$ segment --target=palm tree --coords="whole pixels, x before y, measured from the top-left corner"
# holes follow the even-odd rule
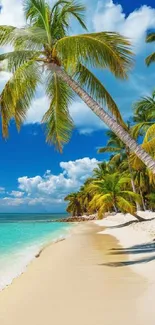
[[[134,113],[133,121],[136,123],[131,129],[131,133],[134,138],[138,138],[139,135],[143,136],[148,129],[148,128],[154,124],[155,124],[155,91],[153,91],[152,96],[147,96],[143,97],[133,105]]]
[[[69,113],[68,107],[75,94],[79,96],[87,105],[133,152],[155,173],[155,162],[131,137],[126,130],[117,106],[103,85],[92,72],[90,68],[96,68],[103,69],[108,68],[117,78],[126,79],[129,70],[133,62],[130,47],[130,42],[120,35],[112,32],[88,33],[70,36],[68,32],[69,26],[69,18],[73,16],[86,31],[83,14],[86,8],[73,0],[72,1],[60,0],[56,2],[52,8],[45,0],[24,0],[24,9],[27,25],[23,28],[16,28],[13,26],[0,26],[0,45],[3,46],[12,44],[14,51],[0,55],[0,60],[6,62],[7,59],[7,70],[13,73],[12,77],[7,83],[1,95],[0,103],[1,107],[2,130],[5,137],[8,135],[8,126],[11,119],[15,118],[18,129],[25,118],[28,109],[35,94],[37,86],[40,82],[44,83],[47,95],[50,100],[50,106],[43,118],[47,126],[47,142],[53,142],[61,151],[64,144],[68,142],[70,137],[73,126],[73,122]],[[103,104],[107,104],[110,113],[103,109]]]
[[[109,137],[106,147],[103,147],[98,150],[99,153],[114,153],[114,157],[113,155],[109,163],[113,163],[113,161],[115,165],[118,161],[119,166],[121,166],[121,163],[127,160],[127,164],[130,175],[131,181],[132,189],[134,193],[137,193],[136,188],[134,181],[133,171],[130,162],[130,153],[129,149],[123,142],[123,141],[119,139],[116,134],[111,131],[107,131],[107,134]],[[137,210],[140,210],[140,206],[138,202],[136,202]],[[130,132],[130,128],[128,125],[128,129]]]
[[[90,185],[90,191],[94,194],[93,198],[90,203],[90,207],[94,209],[95,208],[96,208],[98,212],[99,218],[102,217],[105,212],[112,211],[114,210],[116,213],[120,210],[121,211],[130,213],[138,219],[138,221],[144,221],[144,219],[140,217],[136,214],[136,207],[135,202],[138,201],[140,202],[140,197],[138,194],[134,193],[130,190],[126,190],[126,186],[130,184],[130,177],[125,175],[120,176],[120,173],[116,172],[117,173],[107,175],[101,180],[96,180],[91,184]]]
[[[147,210],[146,200],[146,196],[149,192],[150,185],[148,172],[146,166],[145,168],[145,165],[143,169],[138,169],[134,174],[134,179],[135,183],[137,186],[138,187],[141,198],[141,200],[144,212],[146,210]]]
[[[152,192],[148,194],[147,197],[149,201],[149,209],[153,211],[155,211],[155,193],[153,192]]]
[[[103,178],[105,175],[111,173],[109,172],[113,170],[112,169],[109,163],[105,161],[104,161],[100,163],[99,163],[97,167],[93,170],[93,177],[99,179],[103,179]]]
[[[66,210],[67,212],[72,213],[73,218],[75,216],[81,216],[83,213],[83,206],[82,208],[79,196],[79,193],[77,192],[78,193],[74,192],[76,193],[71,193],[67,196],[66,196],[64,200],[67,201],[69,201],[69,203]]]
[[[145,61],[147,66],[151,65],[150,64],[155,62],[155,52],[152,53],[152,54],[147,57]],[[149,33],[146,38],[146,42],[149,43],[151,43],[155,41],[155,32],[151,32],[153,33]]]
[[[141,147],[153,157],[155,157],[155,123],[153,123],[148,129],[145,134]],[[133,169],[138,170],[136,171],[144,169],[145,165],[133,152],[131,155],[130,153],[130,163]],[[152,176],[154,180],[154,175],[151,170],[148,169],[149,177],[151,182],[151,180]]]

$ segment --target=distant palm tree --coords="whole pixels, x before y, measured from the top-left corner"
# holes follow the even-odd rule
[[[71,193],[67,196],[66,196],[64,200],[67,201],[69,201],[69,203],[66,210],[67,212],[72,214],[73,218],[75,216],[81,216],[83,214],[83,210],[80,200],[78,191],[77,193],[75,192],[76,193]]]
[[[144,135],[148,128],[154,124],[155,124],[155,91],[153,91],[152,96],[147,96],[143,97],[133,105],[134,113],[133,121],[136,123],[131,129],[131,133],[134,138],[136,138],[140,135]]]
[[[116,172],[117,173],[106,175],[105,175],[104,179],[100,180],[96,180],[91,184],[90,185],[90,191],[94,194],[93,198],[90,203],[90,208],[91,206],[94,210],[95,207],[98,212],[99,216],[99,218],[102,218],[104,213],[110,211],[114,210],[117,213],[119,210],[123,212],[127,212],[131,214],[136,217],[139,221],[143,221],[144,219],[140,217],[136,214],[136,207],[135,202],[138,201],[140,202],[140,197],[138,194],[134,193],[131,191],[126,189],[127,185],[129,186],[130,182],[130,177],[125,175],[120,176],[120,173]]]
[[[153,123],[147,130],[144,137],[142,145],[141,145],[143,149],[147,152],[153,157],[155,157],[155,123]],[[145,165],[133,152],[131,155],[130,153],[130,163],[133,169],[138,171],[143,170],[144,170],[146,166]],[[151,170],[147,169],[148,175],[149,175],[149,179],[150,183],[155,182],[155,176],[152,172]]]
[[[27,25],[23,28],[16,28],[12,26],[0,26],[0,45],[4,46],[8,44],[13,46],[13,52],[5,53],[0,55],[0,61],[7,62],[7,70],[13,73],[12,77],[7,83],[1,94],[0,104],[1,108],[1,116],[3,132],[4,137],[8,135],[8,126],[11,119],[15,118],[18,129],[26,116],[27,111],[35,94],[37,87],[39,83],[44,83],[45,87],[46,93],[50,101],[50,106],[43,118],[43,122],[47,124],[47,141],[52,142],[62,151],[63,145],[69,141],[73,126],[73,122],[69,112],[68,107],[76,93],[87,105],[133,152],[155,173],[155,162],[131,137],[126,130],[117,106],[106,89],[92,72],[91,68],[103,69],[108,68],[117,78],[126,79],[132,64],[132,53],[130,47],[130,42],[120,35],[112,32],[88,33],[70,36],[68,32],[70,26],[68,18],[73,17],[78,21],[82,28],[86,29],[83,15],[86,8],[73,0],[71,1],[59,0],[52,7],[44,0],[24,0],[24,9]],[[107,104],[110,113],[108,114],[103,108],[103,104]]]
[[[93,177],[99,179],[103,179],[104,176],[110,172],[111,168],[109,164],[109,163],[104,161],[104,162],[99,163],[97,167],[93,170]]]
[[[155,52],[154,52],[146,58],[146,65],[149,66],[150,64],[155,62]],[[148,43],[155,42],[155,32],[151,32],[153,33],[149,33],[146,38],[146,42]]]
[[[151,183],[150,183],[148,171],[145,165],[143,169],[139,169],[135,171],[134,175],[134,179],[135,183],[137,186],[138,187],[141,198],[142,206],[144,211],[147,210],[146,199],[146,194],[149,193]]]
[[[130,152],[128,147],[111,131],[107,131],[107,134],[109,137],[106,147],[103,147],[98,150],[99,153],[114,153],[114,157],[113,155],[108,164],[114,163],[114,167],[116,168],[116,164],[117,162],[119,166],[126,161],[127,162],[127,166],[130,174],[132,189],[134,193],[137,193],[136,187],[134,181],[133,171],[130,162]],[[140,206],[138,202],[136,202],[137,210],[140,210]],[[130,133],[130,129],[128,125],[128,130]]]

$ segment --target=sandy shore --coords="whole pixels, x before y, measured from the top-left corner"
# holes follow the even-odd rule
[[[123,244],[129,230],[129,236],[133,236],[127,246],[134,245],[137,230],[131,225],[121,228],[108,228],[112,226],[118,226],[122,224],[123,216],[118,217],[118,223],[114,217],[110,217],[104,221],[97,222],[98,225],[92,222],[79,225],[72,236],[63,241],[48,247],[43,251],[39,258],[35,259],[24,274],[14,281],[12,285],[0,293],[0,325],[100,325],[143,325],[147,323],[150,325],[155,325],[155,311],[154,306],[155,290],[154,261],[140,264],[142,269],[147,263],[147,268],[143,272],[133,269],[131,264],[127,265],[131,258],[131,252],[121,249],[127,245]],[[149,234],[147,239],[143,238],[143,244],[149,242]],[[119,231],[125,230],[126,235],[121,236]],[[103,228],[104,223],[106,223],[106,229]],[[140,244],[140,237],[136,242]],[[143,253],[139,256],[143,258]]]

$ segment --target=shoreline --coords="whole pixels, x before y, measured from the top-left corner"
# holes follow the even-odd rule
[[[126,253],[122,255],[110,254],[113,249],[119,250],[123,249],[117,237],[104,233],[108,230],[101,224],[104,220],[78,224],[72,235],[54,245],[49,245],[41,252],[40,257],[33,260],[28,266],[26,271],[19,277],[14,280],[13,283],[0,293],[0,319],[1,325],[43,325],[41,324],[51,325],[51,321],[56,325],[103,325],[123,324],[144,325],[148,319],[149,313],[149,324],[154,325],[154,321],[155,315],[153,303],[155,296],[155,288],[153,284],[150,292],[150,285],[148,280],[145,276],[134,271],[130,266],[118,267],[111,267],[109,264],[127,261],[130,259],[130,254]],[[114,225],[114,221],[110,219],[108,221]]]
[[[38,247],[36,247],[36,243],[34,243],[34,252],[31,252],[31,257],[28,258],[27,254],[26,256],[25,254],[25,259],[28,261],[23,260],[23,265],[20,265],[18,269],[16,271],[14,275],[10,275],[10,278],[8,278],[7,283],[3,285],[4,284],[1,284],[0,293],[3,292],[11,286],[13,286],[12,285],[16,279],[20,278],[27,270],[31,264],[32,263],[37,259],[40,257],[44,250],[50,246],[58,243],[65,240],[67,238],[71,236],[75,229],[77,225],[77,223],[74,223],[74,226],[73,224],[69,227],[69,225],[65,224],[68,228],[65,229],[65,231],[64,233],[62,229],[62,233],[61,235],[59,234],[55,239],[49,238],[48,237],[50,236],[47,236],[47,242],[39,245],[39,241],[38,243]],[[67,233],[66,230],[66,229],[67,229]]]

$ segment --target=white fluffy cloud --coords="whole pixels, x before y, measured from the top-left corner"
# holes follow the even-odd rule
[[[94,158],[93,159],[87,158],[82,158],[84,159],[79,159],[75,161],[63,162],[60,163],[60,167],[62,168],[62,172],[58,175],[53,175],[49,170],[42,176],[37,176],[30,178],[26,176],[18,178],[19,189],[24,192],[29,196],[42,197],[46,197],[50,196],[56,199],[61,199],[68,193],[76,190],[81,186],[85,179],[91,175],[93,170],[97,165],[98,161]]]
[[[60,167],[64,170],[63,175],[69,179],[76,180],[80,181],[78,182],[83,182],[84,180],[90,176],[94,168],[96,168],[98,161],[94,158],[92,159],[88,158],[84,158],[75,161],[63,162],[60,163]]]
[[[47,97],[45,96],[38,98],[34,100],[27,114],[26,122],[24,123],[29,124],[40,123],[42,120],[43,116],[48,109],[49,107],[49,101]]]
[[[0,205],[3,206],[7,207],[8,206],[17,207],[25,203],[25,200],[21,198],[15,198],[5,197],[1,199],[0,200]]]
[[[18,187],[16,190],[12,190],[12,192],[6,192],[4,188],[0,188],[0,193],[6,196],[0,198],[0,206],[5,209],[13,207],[16,209],[24,207],[25,208],[29,208],[29,210],[40,207],[47,211],[62,211],[65,207],[64,197],[69,193],[73,191],[77,191],[83,183],[87,177],[91,176],[94,168],[96,168],[99,162],[98,159],[85,157],[85,158],[74,160],[76,161],[61,162],[60,165],[62,172],[57,175],[53,175],[50,170],[47,170],[43,176],[38,175],[31,178],[27,176],[21,177],[18,178]]]
[[[25,194],[23,192],[19,191],[12,191],[10,194],[10,196],[12,196],[16,198],[20,198]]]
[[[22,0],[1,0],[0,2],[1,8],[0,21],[0,25],[11,25],[19,27],[24,25],[25,20],[24,19],[23,9],[22,2],[23,4]]]
[[[77,191],[83,183],[85,179],[92,175],[93,168],[96,168],[99,161],[97,159],[85,157],[85,158],[74,160],[76,161],[61,162],[60,165],[62,172],[57,175],[53,175],[50,170],[47,170],[43,176],[38,175],[30,178],[31,177],[26,176],[18,178],[18,189],[13,191],[6,196],[0,199],[0,206],[11,207],[16,207],[29,206],[30,208],[33,206],[40,206],[45,208],[56,209],[59,211],[64,208],[64,197],[69,193],[73,191]],[[6,193],[5,189],[1,188],[0,191],[3,190],[2,194]]]
[[[4,187],[0,187],[0,194],[4,194],[5,192],[5,188]]]
[[[111,31],[119,32],[129,38],[135,43],[139,45],[144,38],[147,30],[151,28],[155,28],[155,9],[152,8],[146,5],[144,5],[129,14],[128,16],[124,13],[123,8],[120,4],[116,4],[111,0],[107,0],[103,1],[98,1],[97,7],[93,18],[93,22],[95,30],[98,31],[104,30]]]

